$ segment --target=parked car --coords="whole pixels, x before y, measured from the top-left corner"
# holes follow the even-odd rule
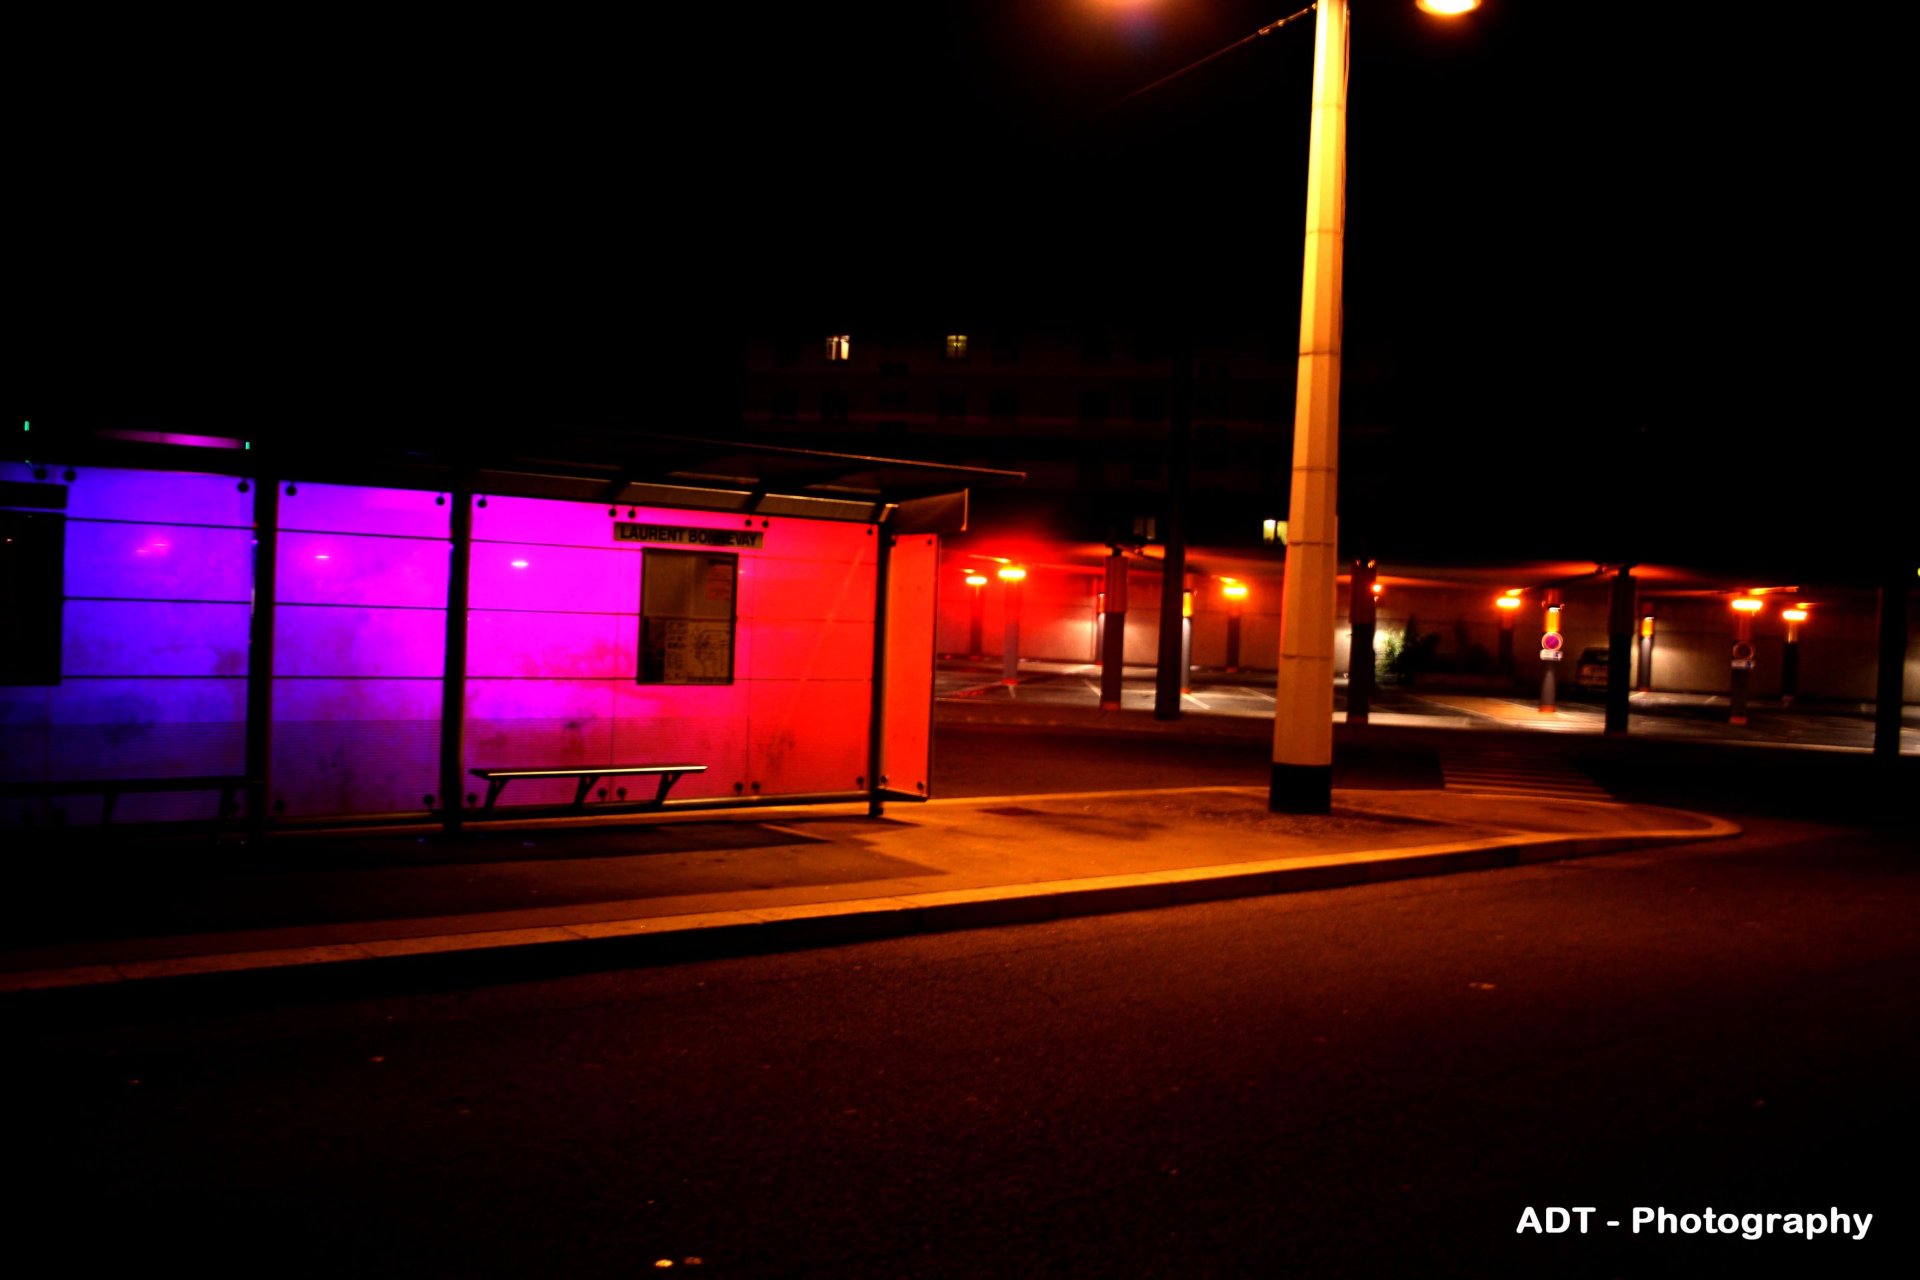
[[[1604,647],[1591,647],[1582,651],[1575,667],[1575,684],[1576,688],[1606,690],[1608,683],[1609,661],[1610,650]]]

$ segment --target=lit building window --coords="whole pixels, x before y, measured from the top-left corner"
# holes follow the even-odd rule
[[[850,334],[835,334],[827,336],[826,343],[826,359],[831,362],[843,362],[850,359]]]
[[[945,338],[945,357],[950,360],[962,360],[966,358],[968,353],[968,337],[964,334],[948,334]]]

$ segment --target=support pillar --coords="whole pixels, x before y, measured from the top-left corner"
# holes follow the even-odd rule
[[[883,775],[887,657],[888,608],[893,535],[885,525],[877,525],[874,531],[877,540],[874,617],[867,779],[869,817],[883,817],[884,807],[882,793],[888,779]]]
[[[1888,567],[1879,592],[1878,638],[1873,756],[1891,764],[1899,755],[1902,715],[1905,653],[1908,641],[1908,602],[1910,577],[1904,565]]]
[[[1641,618],[1639,630],[1639,666],[1638,687],[1640,691],[1650,692],[1652,688],[1652,664],[1654,648],[1655,618],[1650,612]]]
[[[1125,555],[1116,548],[1106,563],[1101,642],[1101,678],[1099,703],[1101,710],[1118,710],[1122,707],[1125,645],[1125,621],[1128,608],[1128,569]]]
[[[1349,670],[1346,705],[1346,724],[1363,725],[1369,722],[1371,695],[1374,683],[1374,649],[1377,603],[1373,589],[1376,579],[1376,561],[1362,558],[1354,560],[1350,575],[1350,637]]]
[[[253,480],[254,557],[245,724],[246,838],[256,848],[264,842],[271,801],[271,744],[279,488],[276,480],[262,477]]]
[[[445,634],[440,743],[440,804],[443,837],[453,840],[461,834],[465,796],[465,688],[467,663],[472,533],[475,496],[469,487],[461,486],[450,492],[450,551]]]
[[[1169,410],[1169,475],[1162,586],[1161,623],[1157,655],[1154,714],[1156,720],[1174,720],[1180,717],[1182,688],[1186,684],[1183,661],[1185,564],[1184,511],[1189,480],[1191,417],[1191,336],[1183,329],[1175,335],[1172,357],[1172,380]]]
[[[1636,605],[1635,587],[1631,575],[1631,564],[1617,569],[1612,585],[1609,614],[1609,653],[1604,731],[1605,736],[1623,736],[1628,733],[1631,683],[1631,651]]]
[[[1003,684],[1013,685],[1018,683],[1019,672],[1020,618],[1024,571],[1017,577],[1006,576],[1009,571],[1002,569],[1003,595]]]

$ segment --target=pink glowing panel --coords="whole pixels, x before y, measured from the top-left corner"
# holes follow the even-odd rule
[[[252,493],[240,493],[237,478],[189,473],[170,473],[103,469],[77,465],[77,479],[68,486],[68,514],[70,518],[162,522],[174,521],[204,525],[252,527]]]
[[[908,793],[931,794],[930,766],[936,596],[939,562],[937,538],[923,535],[900,539],[892,551],[889,576],[883,709],[882,773],[891,789]]]
[[[64,678],[91,676],[243,676],[247,673],[250,607],[243,604],[144,602],[69,600],[64,607],[62,634],[62,673]]]
[[[760,554],[777,559],[813,561],[820,564],[839,565],[872,558],[876,537],[873,527],[865,524],[787,519],[775,519],[769,522]]]
[[[275,674],[281,676],[352,676],[440,678],[444,661],[445,610],[396,609],[292,605],[282,604],[276,609]]]
[[[372,537],[346,534],[285,532],[280,535],[276,590],[277,600],[287,603],[365,605],[445,609],[450,547],[449,543],[404,538]]]
[[[472,608],[556,612],[638,613],[640,558],[614,549],[544,546],[522,543],[475,542],[470,559],[470,603]],[[514,561],[525,561],[525,567],[516,567]]]
[[[746,678],[791,680],[812,679],[865,681],[871,678],[873,633],[871,622],[791,621],[756,621],[749,627],[755,643],[748,661],[739,664],[738,673]]]
[[[69,597],[95,597],[248,602],[252,594],[253,534],[248,530],[157,524],[131,524],[70,520],[66,524],[65,563],[65,591]]]
[[[450,535],[450,505],[436,504],[436,493],[414,490],[316,484],[296,480],[293,494],[287,494],[284,482],[279,502],[279,524],[282,530],[324,531],[447,539]]]
[[[763,557],[748,562],[744,556],[741,564],[739,611],[742,618],[803,620],[808,619],[871,623],[874,615],[874,570],[871,559],[855,565],[828,565]]]
[[[638,623],[632,616],[540,613],[476,610],[469,613],[468,674],[478,677],[633,678],[635,666],[631,636]]]
[[[798,682],[758,681],[749,684],[747,771],[751,779],[760,781],[762,794],[797,794],[818,791],[851,791],[859,788],[858,779],[867,773],[866,751],[870,708],[870,686],[865,682]]]
[[[750,700],[746,686],[673,686],[625,684],[616,692],[613,755],[623,763],[675,762],[707,764],[706,773],[684,777],[671,792],[676,799],[750,794],[746,758],[746,722]]]

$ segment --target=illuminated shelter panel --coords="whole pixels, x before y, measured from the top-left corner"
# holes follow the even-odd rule
[[[438,682],[444,663],[445,609],[403,609],[357,606],[315,606],[282,603],[276,611],[275,675],[286,677],[353,678],[421,678]]]
[[[424,797],[438,790],[441,681],[345,677],[328,679],[280,678],[274,680],[273,799],[288,816],[418,812],[425,808]]]
[[[871,624],[875,615],[875,567],[870,539],[862,539],[863,559],[852,563],[825,563],[766,555],[742,556],[739,614],[744,619],[824,619]]]
[[[608,546],[595,548],[476,541],[471,549],[469,603],[474,610],[510,610],[555,613],[638,613],[640,560],[635,549]]]
[[[99,522],[68,518],[66,533],[65,593],[71,599],[99,598],[180,601],[221,601],[247,604],[252,598],[253,535],[251,530],[148,523]]]
[[[83,466],[75,468],[76,479],[68,485],[67,514],[71,520],[96,520],[225,527],[252,529],[253,523],[253,498],[251,492],[242,492],[236,477],[196,473],[140,471]],[[50,474],[61,475],[63,469],[55,467]]]
[[[175,601],[69,600],[65,606],[62,653],[63,679],[144,676],[189,677],[246,677],[250,610],[249,605]]]
[[[51,688],[32,690],[38,697],[17,703],[9,696],[7,713],[0,725],[8,777],[69,779],[239,774],[244,756],[245,677],[229,678],[77,678]],[[209,820],[217,816],[218,796],[212,793],[125,794],[114,809],[115,821]],[[55,804],[75,824],[100,820],[100,796],[61,797]],[[0,801],[6,822],[19,822],[38,801]]]
[[[750,783],[757,780],[764,795],[854,791],[865,785],[870,707],[870,684],[865,681],[755,681],[748,684],[751,699],[747,717],[747,771]]]
[[[287,532],[280,534],[275,599],[282,604],[356,605],[376,607],[445,610],[450,550],[449,543],[417,539],[335,533]]]
[[[628,613],[523,612],[475,609],[469,615],[467,672],[470,680],[514,679],[531,680],[632,679],[634,658],[632,639],[635,615]]]
[[[287,817],[420,812],[437,789],[450,550],[448,508],[424,491],[321,485],[294,481],[294,495],[282,491],[277,555],[272,745],[272,804]]]
[[[450,536],[450,508],[443,495],[418,490],[322,484],[296,480],[293,494],[286,493],[283,484],[279,507],[279,527],[284,531],[322,531],[332,533],[363,534],[445,541]]]
[[[0,697],[0,777],[21,781],[239,773],[243,767],[247,634],[252,564],[251,500],[231,477],[78,467],[48,466],[44,478],[19,465],[6,465],[0,477],[26,487],[21,496],[52,510],[8,518],[43,524],[53,539],[40,549],[51,556],[48,601],[33,612],[36,651],[58,660],[30,673],[32,686],[6,685]],[[213,792],[127,795],[115,815],[135,820],[214,817],[220,801]],[[68,822],[98,821],[102,804],[99,796],[72,796],[51,802]],[[37,816],[38,802],[6,802],[7,821]]]
[[[937,537],[923,535],[900,538],[893,549],[889,577],[883,696],[882,775],[886,788],[907,794],[930,795],[931,731],[939,549]]]

